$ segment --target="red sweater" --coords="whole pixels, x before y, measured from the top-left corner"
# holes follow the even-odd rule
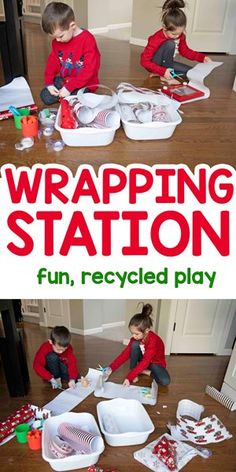
[[[95,39],[91,33],[84,29],[81,33],[74,37],[70,41],[63,43],[54,39],[52,42],[52,50],[48,58],[48,59],[45,71],[45,86],[52,85],[56,76],[60,76],[64,80],[63,84],[69,92],[71,92],[76,89],[91,85],[95,85],[99,83],[98,74],[100,63],[100,54]]]
[[[140,345],[144,347],[144,352],[143,357],[136,367],[129,371],[126,377],[130,382],[137,376],[145,369],[147,369],[150,363],[154,363],[159,365],[165,368],[166,366],[164,348],[164,344],[161,338],[157,334],[150,330],[144,342],[140,340]],[[109,366],[113,371],[117,370],[120,366],[130,358],[131,346],[135,340],[132,336],[129,343],[125,349],[121,353]]]
[[[163,77],[166,71],[168,69],[155,63],[152,60],[154,55],[157,51],[160,46],[165,42],[172,39],[165,36],[163,29],[161,29],[154,34],[148,38],[148,43],[141,55],[141,65],[145,68],[150,72],[158,74]],[[200,62],[204,62],[205,55],[201,53],[197,52],[193,50],[188,47],[186,41],[186,37],[183,32],[177,39],[178,43],[178,48],[179,54],[188,59]]]
[[[54,352],[51,344],[47,340],[41,346],[36,353],[33,364],[33,368],[38,375],[45,380],[49,381],[53,378],[52,374],[45,368],[46,362],[46,355],[51,352]],[[61,354],[57,354],[61,360],[68,368],[69,379],[77,379],[78,375],[77,363],[76,358],[74,354],[72,346],[69,344],[68,348]]]

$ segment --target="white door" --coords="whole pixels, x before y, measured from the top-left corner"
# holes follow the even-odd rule
[[[66,326],[68,329],[70,326],[70,309],[69,300],[43,300],[43,309],[45,322],[45,326],[49,327],[60,326]]]
[[[235,0],[188,0],[185,11],[187,16],[187,38],[189,46],[194,50],[206,52],[230,52],[234,45],[232,44],[236,21],[236,4]]]
[[[178,300],[176,306],[175,320],[170,352],[173,353],[208,353],[217,354],[220,349],[220,342],[226,330],[230,325],[230,321],[232,321],[235,311],[235,302],[230,300]]]
[[[226,373],[221,391],[227,395],[229,395],[236,403],[236,344],[235,344]]]

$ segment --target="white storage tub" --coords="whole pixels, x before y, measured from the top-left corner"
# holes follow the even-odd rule
[[[122,117],[122,113],[120,109],[122,123],[125,133],[127,137],[133,140],[149,140],[166,139],[171,137],[175,130],[176,126],[182,122],[182,118],[171,104],[167,108],[167,113],[170,120],[169,122],[160,122],[140,123],[136,123],[125,121]]]
[[[105,146],[111,144],[114,138],[116,130],[120,127],[120,123],[116,127],[106,128],[95,128],[83,127],[75,129],[68,129],[60,127],[61,119],[61,107],[59,107],[56,119],[55,125],[55,129],[60,132],[61,137],[65,144],[69,146],[75,146],[79,147],[83,146],[87,147],[92,146]],[[75,98],[73,95],[66,98],[69,102]]]
[[[105,446],[98,427],[98,426],[92,414],[86,413],[74,413],[69,412],[47,419],[43,426],[42,445],[42,458],[49,463],[53,470],[60,471],[74,470],[90,466],[97,463],[100,455],[103,451]],[[90,454],[76,454],[60,459],[55,457],[49,449],[49,443],[51,438],[55,437],[58,433],[58,427],[62,422],[70,423],[84,430],[97,435],[102,439],[100,440],[96,451]]]
[[[112,446],[123,446],[143,444],[148,438],[148,437],[154,430],[154,426],[148,414],[143,406],[139,401],[123,399],[118,398],[112,400],[99,402],[97,405],[97,412],[100,428],[105,437],[107,443]]]

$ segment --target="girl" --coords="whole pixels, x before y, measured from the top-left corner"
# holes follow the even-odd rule
[[[175,79],[173,79],[173,68],[175,73],[185,75],[191,67],[185,64],[177,62],[174,59],[176,52],[188,59],[200,62],[211,62],[210,58],[201,53],[194,51],[188,47],[186,42],[185,31],[187,20],[185,13],[181,9],[185,7],[185,2],[182,0],[166,0],[162,9],[162,28],[153,35],[149,37],[147,46],[145,48],[141,56],[141,65],[153,74],[150,75],[160,75],[164,81],[167,81],[170,85],[180,83]]]
[[[150,330],[153,323],[151,318],[152,310],[152,306],[146,303],[143,307],[142,312],[134,315],[129,322],[129,329],[132,335],[132,337],[128,345],[116,359],[111,363],[107,369],[108,376],[122,365],[126,361],[130,358],[130,370],[125,379],[123,385],[129,386],[131,382],[138,382],[138,375],[142,373],[148,375],[152,374],[156,382],[162,385],[168,385],[170,382],[170,377],[165,367],[166,367],[164,348],[164,344],[160,337],[157,334]]]

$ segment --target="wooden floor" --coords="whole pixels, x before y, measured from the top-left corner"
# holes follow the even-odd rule
[[[126,165],[130,163],[161,164],[185,163],[192,169],[198,164],[203,162],[212,165],[222,163],[236,165],[236,94],[232,89],[236,67],[236,56],[218,55],[212,55],[213,60],[222,60],[225,64],[217,69],[207,78],[206,83],[211,89],[211,98],[183,106],[181,107],[184,112],[182,124],[177,127],[171,139],[145,142],[128,140],[121,128],[117,133],[115,140],[110,146],[99,148],[75,148],[67,147],[60,153],[46,151],[45,144],[46,138],[41,139],[34,147],[23,152],[15,150],[14,145],[21,137],[21,132],[16,130],[11,119],[0,123],[0,165],[10,162],[17,166],[24,165],[31,166],[36,163],[58,163],[66,165],[74,172],[80,164],[91,164],[96,169],[102,164],[111,162]],[[102,63],[100,75],[101,83],[114,89],[122,80],[140,86],[144,85],[156,89],[159,85],[158,79],[147,79],[148,73],[138,64],[142,47],[131,45],[127,42],[98,36],[97,41],[102,54]],[[26,36],[29,77],[29,81],[35,100],[41,109],[43,106],[38,97],[43,84],[43,70],[50,47],[46,35],[41,32],[39,25],[33,24],[26,24]],[[55,138],[60,136],[55,132]]]
[[[205,406],[204,417],[214,413],[219,417],[234,437],[231,439],[218,444],[211,444],[207,447],[212,450],[213,454],[211,458],[206,460],[196,456],[185,468],[185,472],[214,472],[218,471],[227,472],[235,472],[236,456],[236,413],[231,412],[203,392],[207,383],[216,387],[220,387],[228,361],[228,357],[205,356],[182,356],[168,356],[167,362],[172,381],[169,387],[160,387],[157,406],[145,406],[155,426],[155,431],[149,436],[148,443],[156,439],[166,431],[167,422],[175,423],[175,415],[178,402],[185,397]],[[32,359],[37,348],[48,336],[47,329],[25,322],[25,339],[30,377],[30,389],[28,395],[22,398],[9,398],[2,370],[0,367],[0,419],[3,419],[17,408],[28,402],[42,407],[58,393],[36,376],[32,369]],[[72,343],[78,359],[78,363],[81,373],[85,374],[89,367],[96,367],[98,363],[106,366],[121,350],[123,346],[119,343],[89,336],[84,337],[73,334]],[[0,472],[16,471],[20,467],[23,472],[49,472],[52,468],[41,458],[41,452],[29,450],[27,444],[18,444],[15,438],[0,448]],[[104,468],[111,466],[116,467],[121,472],[144,472],[149,470],[133,459],[133,452],[144,446],[114,447],[106,445],[105,452],[100,456],[99,465]],[[96,416],[96,404],[100,400],[91,395],[74,409],[77,412],[89,412]],[[123,365],[112,377],[112,381],[122,382],[127,368]],[[150,378],[142,377],[140,385],[150,385]],[[163,409],[163,404],[168,407]]]

